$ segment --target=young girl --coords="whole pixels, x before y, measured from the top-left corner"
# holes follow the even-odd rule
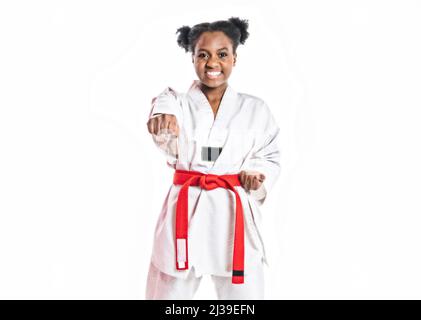
[[[155,230],[154,244],[146,288],[146,299],[192,299],[204,274],[211,275],[219,299],[263,299],[264,288],[263,263],[267,264],[260,226],[261,214],[259,210],[280,173],[279,127],[265,101],[253,95],[237,92],[228,84],[228,79],[236,63],[238,44],[244,44],[248,34],[248,21],[233,17],[227,20],[198,24],[193,27],[183,26],[177,30],[179,46],[192,53],[192,62],[199,80],[194,80],[187,93],[180,93],[169,87],[152,100],[152,108],[147,126],[157,145],[166,152],[167,164],[175,170],[173,181],[163,205]]]

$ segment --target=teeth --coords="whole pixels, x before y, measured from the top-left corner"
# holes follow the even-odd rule
[[[220,74],[222,72],[207,72],[207,74],[214,76],[216,76]]]

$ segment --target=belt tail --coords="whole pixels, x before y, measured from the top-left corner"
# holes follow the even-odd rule
[[[188,257],[188,190],[191,179],[190,179],[186,182],[185,182],[179,192],[176,211],[175,249],[176,251],[176,270],[186,270],[189,268]]]
[[[232,283],[235,284],[244,284],[244,261],[245,257],[244,238],[244,217],[242,204],[239,196],[235,189],[231,185],[231,187],[235,194],[236,199],[235,222],[233,254],[233,260]]]

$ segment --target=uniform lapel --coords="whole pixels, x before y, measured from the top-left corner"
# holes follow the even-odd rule
[[[196,112],[198,112],[197,122],[197,126],[196,130],[203,131],[207,138],[206,137],[202,140],[205,146],[222,147],[222,152],[216,160],[217,161],[209,163],[209,173],[216,173],[220,163],[226,163],[228,159],[224,159],[229,156],[230,152],[224,152],[225,147],[229,141],[229,128],[231,123],[238,113],[239,109],[238,93],[229,85],[227,87],[221,100],[215,120],[212,109],[206,97],[199,87],[199,80],[194,80],[188,92],[188,94],[194,102],[196,106]]]
[[[237,101],[238,93],[229,85],[228,85],[221,100],[221,102],[217,112],[216,118],[214,119],[212,108],[204,93],[203,93],[199,87],[200,81],[195,79],[188,92],[188,94],[192,99],[197,107],[196,111],[203,112],[210,115],[212,120],[211,127],[215,126],[219,128],[226,128],[232,118],[236,113],[238,108]]]

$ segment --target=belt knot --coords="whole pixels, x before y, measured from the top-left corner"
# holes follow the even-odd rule
[[[202,189],[208,190],[212,190],[217,188],[221,186],[221,182],[219,178],[215,175],[209,174],[205,174],[201,176],[200,175],[199,184]]]

